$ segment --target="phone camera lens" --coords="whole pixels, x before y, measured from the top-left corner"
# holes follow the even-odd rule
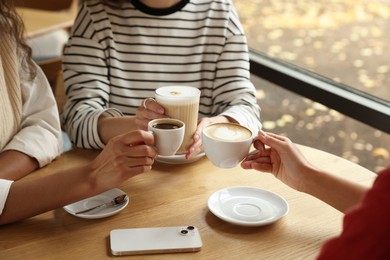
[[[181,234],[188,234],[188,230],[181,230],[181,232],[180,230]]]
[[[194,230],[194,227],[192,226],[188,226],[187,229],[190,230]]]

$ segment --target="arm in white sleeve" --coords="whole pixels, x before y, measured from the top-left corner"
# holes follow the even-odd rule
[[[9,180],[0,179],[0,216],[2,213],[4,208],[8,195],[11,185],[14,182]]]
[[[62,152],[62,136],[59,118],[59,113],[57,107],[56,102],[49,84],[41,69],[37,66],[37,76],[33,81],[23,78],[22,73],[21,85],[23,105],[22,112],[22,120],[20,128],[18,132],[7,145],[4,150],[14,150],[19,151],[37,160],[41,168],[53,160]]]

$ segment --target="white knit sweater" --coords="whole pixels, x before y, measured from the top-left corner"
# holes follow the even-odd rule
[[[15,47],[15,43],[10,40],[6,37],[2,37],[0,41],[0,152],[13,136],[17,133],[20,123],[22,115],[22,101],[20,84],[18,58]]]

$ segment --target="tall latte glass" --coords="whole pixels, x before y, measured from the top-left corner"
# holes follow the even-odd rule
[[[165,114],[172,118],[180,120],[186,125],[185,130],[184,139],[182,144],[177,153],[186,153],[188,147],[192,144],[193,140],[192,138],[196,130],[197,126],[198,115],[200,94],[200,90],[196,88],[187,86],[165,86],[157,89],[155,98],[158,103],[165,108]]]

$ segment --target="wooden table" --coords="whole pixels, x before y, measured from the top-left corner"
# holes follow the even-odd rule
[[[35,37],[40,35],[60,29],[67,29],[71,27],[74,21],[74,13],[65,11],[52,11],[37,9],[17,7],[17,12],[22,18],[25,24],[26,33],[26,37],[29,38]]]
[[[125,209],[116,215],[101,219],[83,219],[70,215],[62,208],[51,211],[18,223],[0,227],[0,259],[100,259],[115,258],[110,254],[109,235],[110,230],[121,228],[193,225],[199,228],[203,242],[202,251],[195,253],[190,253],[121,257],[132,259],[248,259],[314,259],[324,241],[338,234],[341,229],[343,214],[311,196],[296,191],[288,187],[270,175],[252,171],[244,170],[239,167],[227,170],[214,167],[205,157],[191,164],[175,165],[156,163],[152,172],[134,177],[119,187],[129,195],[130,203]],[[207,208],[208,197],[216,191],[229,186],[253,186],[277,193],[288,201],[290,208],[288,215],[272,225],[260,227],[243,227],[227,223],[214,216]],[[302,151],[311,162],[346,178],[370,185],[375,177],[375,174],[353,163],[321,151],[302,146]],[[87,163],[97,155],[95,151],[74,150],[67,153],[47,167],[32,174],[27,178],[36,178],[63,169]]]

